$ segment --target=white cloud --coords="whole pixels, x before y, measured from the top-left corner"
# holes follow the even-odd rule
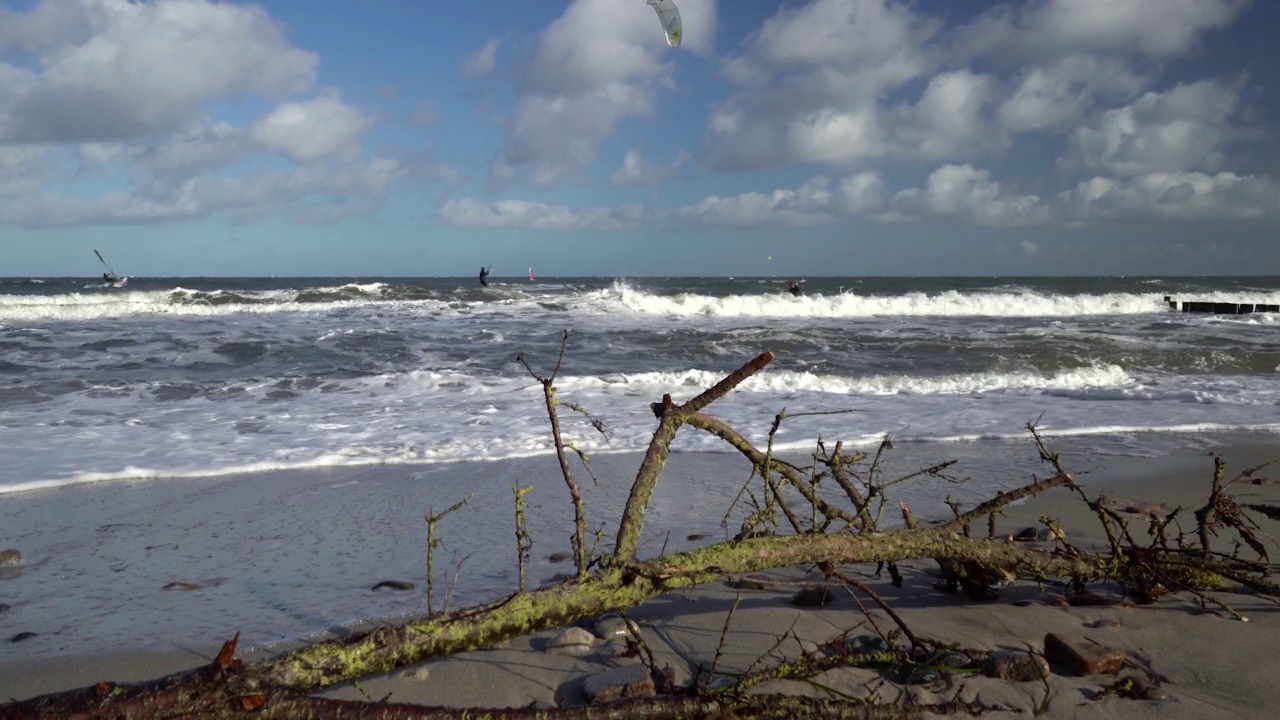
[[[971,53],[998,57],[1010,62],[1054,58],[1077,53],[1101,53],[1134,54],[1152,58],[1167,58],[1183,54],[1195,48],[1204,32],[1224,27],[1233,21],[1248,4],[1249,0],[1030,0],[1029,2],[1000,4],[957,33],[957,45]]]
[[[655,165],[646,162],[638,150],[632,149],[625,154],[622,166],[610,176],[610,182],[613,187],[618,188],[640,185],[656,186],[664,182],[690,158],[689,154],[683,151],[679,152],[669,163]]]
[[[1040,224],[1050,219],[1050,211],[1037,196],[1017,194],[1009,191],[991,178],[989,172],[966,165],[944,165],[931,172],[927,179],[923,190],[911,189],[898,193],[894,200],[895,208],[904,213],[940,218],[960,219],[984,225],[1009,226]]]
[[[1105,112],[1090,126],[1078,128],[1071,136],[1071,155],[1069,159],[1091,170],[1123,175],[1139,175],[1162,171],[1197,170],[1216,170],[1225,163],[1222,148],[1234,138],[1235,131],[1229,122],[1237,107],[1238,89],[1215,80],[1178,85],[1166,93],[1148,92],[1129,105]]]
[[[1280,220],[1280,181],[1260,176],[1242,176],[1225,172],[1210,175],[1198,172],[1157,172],[1147,175],[1120,180],[1098,177],[1082,182],[1055,198],[1067,219],[1077,221],[1127,220],[1132,221],[1157,220],[1190,222],[1201,221],[1233,221]]]
[[[640,205],[630,204],[615,208],[591,208],[576,210],[563,206],[525,200],[504,200],[486,203],[471,198],[449,199],[439,208],[438,217],[445,223],[458,227],[476,229],[495,229],[524,227],[545,231],[568,232],[588,230],[620,230],[632,227],[644,214]]]
[[[326,157],[356,151],[360,135],[371,126],[372,120],[357,109],[343,103],[335,96],[323,96],[307,101],[281,103],[273,112],[254,123],[251,132],[255,140],[264,147],[300,163],[305,163]]]
[[[42,0],[32,11],[3,16],[0,48],[33,53],[39,73],[0,63],[0,142],[86,142],[130,139],[179,126],[211,98],[248,92],[276,99],[312,85],[319,57],[291,46],[280,27],[261,8],[195,0],[158,0],[141,4],[124,0]]]
[[[1057,195],[1045,196],[1020,192],[992,178],[988,171],[968,165],[943,165],[930,173],[923,186],[898,190],[887,201],[884,179],[874,172],[863,172],[834,183],[820,175],[794,190],[781,188],[770,193],[750,192],[728,197],[712,196],[669,213],[694,225],[739,227],[774,226],[807,227],[862,218],[888,222],[904,220],[942,220],[1001,227],[1067,225],[1086,225],[1107,221],[1174,222],[1279,220],[1280,216],[1280,181],[1258,176],[1241,176],[1228,173],[1157,173],[1125,179],[1093,178]],[[1037,254],[1039,247],[1024,240],[1019,246],[1025,255]],[[997,252],[1008,252],[1007,246],[997,246]]]
[[[38,147],[8,147],[0,146],[0,197],[23,195],[38,188],[46,181],[47,173],[46,159],[48,150]]]
[[[881,209],[884,203],[883,181],[877,174],[866,172],[844,179],[832,190],[830,179],[823,176],[816,177],[795,190],[779,189],[769,193],[750,192],[728,197],[711,196],[698,203],[677,209],[672,215],[697,225],[739,227],[775,226],[804,227],[829,224],[854,215],[870,214]]]
[[[576,0],[540,35],[533,56],[521,67],[518,106],[507,124],[508,137],[491,168],[489,183],[491,190],[523,177],[536,187],[549,187],[595,162],[598,142],[610,135],[624,117],[650,115],[660,88],[673,84],[672,53],[697,53],[709,50],[715,21],[715,0],[685,0],[680,7],[686,32],[679,50],[668,49],[652,9],[642,2],[620,3],[615,0]]]
[[[29,227],[49,227],[101,223],[131,223],[197,219],[221,212],[233,221],[242,222],[303,210],[296,218],[315,222],[335,207],[345,209],[331,214],[334,220],[358,211],[367,212],[377,209],[393,183],[424,169],[389,158],[376,157],[368,161],[305,165],[288,172],[267,171],[224,176],[198,176],[171,183],[148,182],[128,192],[111,192],[88,199],[45,192],[24,195],[0,206],[0,222]]]
[[[489,74],[495,69],[497,60],[497,53],[501,45],[501,38],[493,37],[486,41],[484,45],[467,58],[462,67],[462,73],[464,77],[475,79]]]
[[[1024,254],[1028,256],[1033,256],[1039,253],[1040,248],[1036,243],[1026,239],[1025,239],[1020,242],[1020,246]]]

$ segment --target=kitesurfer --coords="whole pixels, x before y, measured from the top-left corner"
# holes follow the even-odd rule
[[[479,272],[479,281],[482,286],[487,286],[487,278],[490,273],[491,266],[487,267],[482,266]]]
[[[793,281],[795,280],[789,282],[788,291],[794,296],[800,296],[801,292],[800,285],[800,281]]]

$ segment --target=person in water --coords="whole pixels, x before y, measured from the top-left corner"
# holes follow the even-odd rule
[[[788,291],[795,296],[799,297],[801,293],[800,284],[801,281],[793,281],[795,280],[789,282]]]
[[[103,280],[107,283],[111,283],[116,282],[117,278],[114,273],[103,273]]]
[[[490,268],[482,266],[479,273],[479,281],[482,286],[487,286],[487,278],[490,273]]]

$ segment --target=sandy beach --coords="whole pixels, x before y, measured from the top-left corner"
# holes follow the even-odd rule
[[[1047,682],[1007,682],[968,671],[908,689],[921,702],[941,702],[956,694],[1010,709],[987,717],[1026,717],[1048,699],[1051,718],[1249,718],[1265,716],[1272,686],[1268,672],[1258,670],[1280,639],[1280,624],[1273,603],[1243,595],[1219,595],[1250,620],[1242,624],[1219,611],[1203,613],[1190,593],[1167,596],[1151,606],[1064,606],[1055,602],[1063,588],[1020,582],[1001,588],[997,601],[981,603],[934,589],[937,567],[931,560],[904,564],[903,588],[873,576],[874,567],[850,566],[840,570],[865,582],[888,601],[916,635],[974,650],[1043,650],[1045,633],[1060,633],[1121,650],[1157,678],[1159,700],[1091,699],[1113,676],[1077,677],[1057,665]],[[877,634],[893,630],[893,621],[861,595],[835,587],[834,601],[820,607],[799,607],[790,602],[799,590],[823,582],[813,568],[787,568],[742,578],[731,578],[654,598],[629,613],[660,667],[669,667],[677,684],[689,682],[716,662],[717,674],[728,676],[848,637],[875,644]],[[590,619],[576,623],[595,637],[586,646],[552,647],[563,628],[514,639],[496,648],[460,654],[361,681],[359,690],[347,684],[325,689],[320,695],[356,700],[369,696],[400,702],[461,707],[549,706],[587,702],[587,678],[640,660],[626,655],[624,641]],[[19,699],[105,680],[140,680],[207,663],[224,637],[182,645],[122,642],[116,650],[46,656],[24,653],[22,647],[40,636],[0,646],[0,698]],[[1090,496],[1105,488],[1118,505],[1189,505],[1206,495],[1213,461],[1198,449],[1154,459],[1064,457]],[[182,598],[188,613],[238,607],[246,617],[265,612],[312,624],[313,638],[341,631],[341,612],[328,615],[275,606],[245,591],[246,585],[228,581],[190,592],[163,592],[158,598]],[[998,522],[1001,535],[1035,525],[1042,514],[1055,518],[1073,543],[1084,546],[1101,540],[1098,524],[1081,501],[1063,487],[1010,507]],[[888,701],[898,696],[897,686],[883,684],[894,677],[866,669],[835,669],[809,681],[777,680],[756,685],[753,691],[824,696],[829,690]],[[740,477],[742,468],[733,456],[675,455],[654,502],[655,530],[672,489],[713,471]],[[1228,461],[1228,475],[1280,456],[1280,443],[1263,436],[1234,436],[1216,450]],[[191,494],[216,494],[222,479],[146,493],[152,513],[164,508],[172,542],[182,523],[175,510],[191,505]],[[237,497],[243,508],[272,506],[316,483],[314,473]],[[347,550],[370,563],[397,543],[421,542],[421,526],[411,535],[386,538]],[[1266,502],[1280,499],[1276,484],[1235,486],[1240,501]],[[6,637],[26,629],[21,601],[0,615]],[[718,516],[705,527],[671,535],[668,551],[693,546],[684,533],[718,533]],[[283,648],[245,637],[243,657],[248,661]],[[275,533],[287,534],[324,518],[290,521],[277,510]],[[370,571],[351,584],[411,573],[409,565]],[[541,533],[565,522],[568,516],[547,502]],[[530,577],[539,581],[565,567],[542,560]],[[364,487],[391,477],[384,468],[363,471]],[[325,479],[326,486],[362,484],[349,472]],[[9,593],[28,567],[0,579],[0,592]],[[603,469],[626,477],[628,455]],[[395,514],[394,508],[376,503],[364,512]],[[496,481],[492,492],[511,493],[506,483]],[[148,608],[158,616],[178,609]],[[321,554],[336,552],[326,545],[312,550]],[[733,618],[717,651],[731,608]]]

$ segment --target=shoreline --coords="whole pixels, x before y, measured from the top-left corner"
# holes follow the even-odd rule
[[[917,631],[961,642],[1039,642],[1045,627],[1062,627],[1079,633],[1082,621],[1123,617],[1124,628],[1093,633],[1122,645],[1129,625],[1142,650],[1169,667],[1167,688],[1185,703],[1130,703],[1180,717],[1247,717],[1231,707],[1260,708],[1267,688],[1239,673],[1224,681],[1233,691],[1224,695],[1193,684],[1201,679],[1186,663],[1169,659],[1182,640],[1195,649],[1193,657],[1212,657],[1228,675],[1240,647],[1251,647],[1249,637],[1237,637],[1241,623],[1188,613],[1180,599],[1134,610],[1103,608],[1016,607],[1003,600],[991,605],[974,603],[927,589],[936,566],[926,561],[911,564],[906,592],[876,585]],[[622,661],[602,654],[604,646],[585,656],[548,655],[543,646],[555,632],[547,631],[528,638],[518,638],[497,649],[464,653],[363,681],[360,685],[374,697],[393,692],[395,700],[464,706],[496,706],[506,698],[517,705],[581,699],[581,677]],[[111,653],[24,660],[21,644],[4,642],[0,654],[0,699],[18,699],[92,684],[98,680],[131,681],[150,679],[207,663],[225,638],[212,638],[209,643],[157,651],[128,646]],[[1076,473],[1077,482],[1093,496],[1100,487],[1126,502],[1184,503],[1207,495],[1213,461],[1199,449],[1157,458],[1106,458],[1104,468]],[[646,631],[647,642],[664,645],[666,661],[691,673],[690,658],[709,658],[723,625],[725,611],[737,592],[716,581],[689,591],[652,599],[630,614],[659,635],[656,640]],[[740,607],[731,636],[745,645],[734,654],[744,659],[759,649],[751,644],[769,632],[738,631],[737,624],[766,628],[802,619],[806,641],[822,644],[838,631],[833,614],[857,608],[846,601],[816,610],[797,609],[786,603],[795,588],[754,591],[750,611]],[[1073,542],[1086,542],[1097,523],[1077,497],[1061,487],[1008,507],[998,522],[1001,533],[1034,525],[1042,513],[1057,517]],[[1228,463],[1228,478],[1251,463],[1280,458],[1280,438],[1273,444],[1249,436],[1221,438],[1216,448]],[[739,483],[737,466],[721,457],[710,462],[674,463],[668,485],[691,480],[689,473],[706,472],[712,464]],[[1248,631],[1261,639],[1280,639],[1275,611],[1250,606]],[[1011,705],[1028,702],[1034,693],[1030,687],[1003,688],[981,683],[985,692],[997,693]],[[1209,622],[1232,639],[1220,653],[1206,646],[1220,639],[1195,636]],[[807,579],[801,567],[768,572],[769,577],[791,581]],[[272,645],[240,653],[245,660],[277,654],[288,646]],[[254,491],[244,502],[261,502],[266,496],[298,490],[294,486]],[[362,699],[348,684],[321,691],[323,695]],[[191,493],[214,492],[221,483],[212,482],[172,494],[180,501]],[[1040,592],[1021,585],[1008,592],[1008,598],[1034,599]],[[0,615],[0,628],[17,631],[12,609]],[[1053,676],[1069,692],[1080,692],[1079,683]],[[545,500],[543,513],[564,503]],[[351,477],[330,477],[331,484],[349,482]],[[491,690],[494,682],[506,683],[503,693]],[[1199,714],[1183,715],[1193,701]],[[851,670],[848,674],[866,683],[869,678]],[[313,473],[297,482],[315,485]],[[0,592],[6,592],[8,580],[0,579]],[[487,672],[502,680],[479,679]],[[655,514],[662,514],[662,503],[654,503]],[[1255,491],[1266,495],[1268,485]],[[1073,470],[1071,456],[1064,461]]]

